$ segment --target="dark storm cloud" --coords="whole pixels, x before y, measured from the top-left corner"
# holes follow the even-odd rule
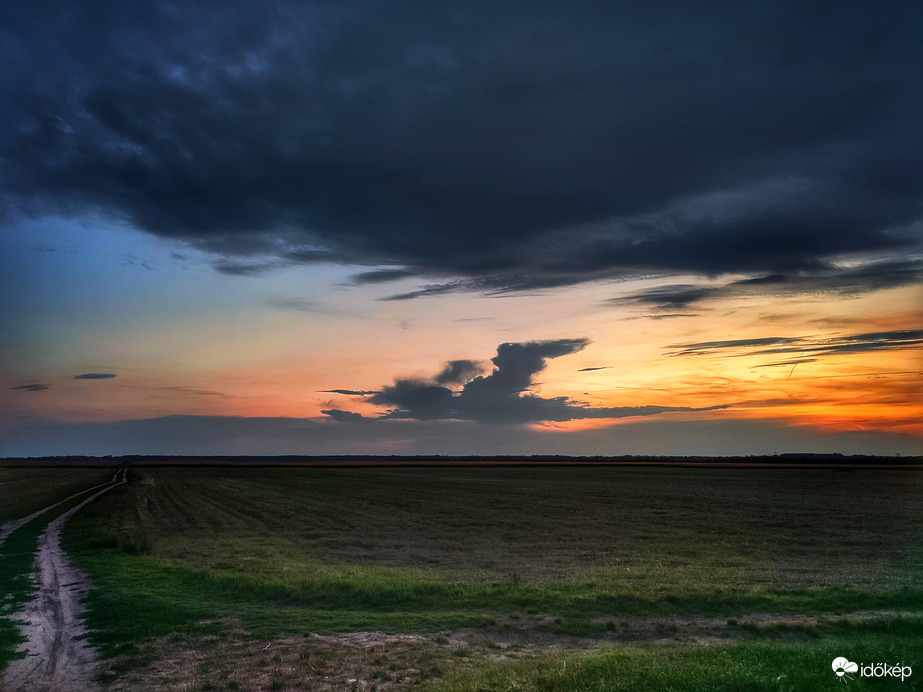
[[[628,304],[638,304],[644,306],[651,306],[661,310],[671,310],[687,308],[691,304],[726,294],[723,287],[698,286],[690,284],[672,284],[657,287],[622,298],[616,298],[605,301],[609,305],[617,306]],[[674,315],[684,313],[669,313]]]
[[[11,387],[11,389],[16,390],[31,391],[31,392],[47,390],[49,388],[48,385],[37,383],[32,384]]]
[[[702,342],[686,344],[671,344],[669,348],[680,349],[669,354],[673,356],[700,355],[707,354],[723,349],[742,349],[772,345],[798,343],[804,342],[802,337],[768,337],[748,339]]]
[[[661,310],[676,310],[716,299],[773,295],[782,297],[804,295],[827,295],[848,296],[923,283],[923,260],[902,260],[871,262],[849,267],[826,267],[815,270],[788,274],[778,273],[758,276],[717,285],[676,284],[659,286],[623,297],[610,299],[606,303],[613,306],[634,305]]]
[[[330,409],[326,410],[322,410],[321,413],[328,416],[338,422],[352,423],[359,422],[366,420],[361,414],[337,409]]]
[[[414,276],[415,272],[404,269],[383,269],[380,270],[365,272],[357,274],[352,277],[353,282],[360,284],[374,284],[391,282]]]
[[[866,3],[571,3],[417,2],[69,3],[50,10],[38,2],[12,0],[4,5],[0,59],[9,67],[0,78],[5,105],[0,123],[0,181],[6,207],[36,214],[97,212],[214,253],[219,271],[245,276],[296,264],[330,261],[381,269],[356,274],[357,284],[420,276],[425,288],[395,297],[410,298],[457,291],[504,292],[561,286],[598,278],[684,272],[706,275],[814,272],[837,254],[907,250],[919,242],[923,202],[923,132],[917,123],[923,100],[923,58],[918,48],[923,16],[919,3],[894,1],[884,10]]]
[[[247,263],[219,261],[214,264],[215,269],[221,273],[233,276],[258,276],[270,271],[287,266],[284,262],[267,262]]]
[[[608,407],[593,408],[565,397],[544,398],[530,392],[536,375],[545,369],[547,360],[578,352],[589,343],[584,339],[563,339],[550,341],[500,344],[496,355],[491,361],[495,367],[489,375],[476,375],[481,369],[476,361],[452,361],[433,379],[399,379],[367,397],[369,403],[390,408],[381,418],[388,419],[440,420],[461,420],[516,424],[545,421],[565,421],[577,419],[645,416],[674,411],[705,411],[725,407],[719,406],[697,409],[682,407],[656,406]],[[450,389],[446,384],[463,385],[457,390]]]
[[[118,376],[113,373],[87,373],[74,376],[73,380],[74,379],[97,380],[116,378]]]
[[[478,361],[466,360],[454,360],[448,362],[442,372],[437,375],[434,379],[436,383],[444,385],[447,384],[460,384],[469,380],[475,375],[481,372],[482,368]]]
[[[801,354],[817,356],[890,350],[919,349],[923,344],[923,329],[863,333],[839,337],[826,338],[804,337],[774,337],[679,344],[672,344],[668,348],[677,349],[668,354],[672,356],[690,356],[711,354],[729,350],[729,356],[784,354]],[[809,361],[800,359],[777,364],[789,364]]]
[[[923,330],[903,330],[890,332],[872,333],[830,339],[813,342],[807,341],[798,346],[784,347],[754,351],[756,355],[769,354],[794,353],[815,353],[821,355],[828,355],[842,353],[856,353],[886,350],[902,350],[910,348],[919,349],[923,343]]]

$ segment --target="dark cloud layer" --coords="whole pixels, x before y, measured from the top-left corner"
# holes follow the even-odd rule
[[[522,423],[597,418],[613,418],[654,415],[672,411],[706,411],[725,407],[694,408],[665,406],[591,407],[564,397],[543,398],[531,392],[535,376],[545,369],[547,360],[578,352],[588,345],[587,339],[562,339],[549,341],[501,344],[491,361],[495,367],[489,375],[476,375],[481,369],[477,361],[463,360],[449,361],[443,371],[431,379],[398,379],[367,397],[369,403],[390,408],[383,419],[446,420],[464,420],[494,423]],[[354,422],[363,419],[359,414],[338,410],[323,411],[335,420]],[[456,391],[444,385],[463,385]],[[345,393],[359,393],[347,390],[336,390]]]
[[[436,383],[441,385],[454,384],[460,384],[467,381],[480,372],[482,368],[479,362],[470,360],[454,360],[448,362],[442,371],[433,379]]]
[[[349,423],[358,422],[365,420],[361,414],[338,409],[329,409],[325,410],[322,410],[321,413],[328,416],[334,420],[340,422],[345,422]]]
[[[673,344],[668,348],[675,349],[668,355],[677,356],[693,356],[725,352],[731,356],[748,355],[802,354],[817,356],[890,350],[923,349],[923,329],[862,333],[839,337],[771,337],[754,339],[732,340],[679,344]],[[811,360],[797,359],[774,364],[795,364]]]
[[[613,3],[375,2],[360,0],[296,2],[70,3],[52,8],[29,0],[12,0],[4,5],[0,58],[7,67],[0,80],[5,105],[0,120],[0,183],[6,208],[37,214],[99,212],[163,237],[179,239],[214,253],[219,271],[248,276],[282,266],[330,261],[383,269],[356,274],[358,284],[425,276],[423,290],[399,294],[405,298],[455,291],[518,291],[649,272],[786,274],[826,271],[836,280],[829,258],[844,253],[905,251],[919,241],[923,204],[923,131],[917,124],[923,101],[920,3],[895,0],[884,9],[862,2]],[[666,304],[685,305],[699,298],[681,295]]]
[[[850,296],[874,291],[913,285],[923,283],[923,261],[912,259],[870,262],[844,268],[826,267],[804,272],[762,275],[717,285],[676,284],[659,286],[627,296],[606,301],[610,306],[637,305],[664,311],[683,309],[709,301],[721,299],[773,295],[783,297],[801,295],[821,295]]]
[[[75,376],[73,379],[100,380],[103,379],[108,379],[115,378],[117,375],[113,373],[86,373]]]

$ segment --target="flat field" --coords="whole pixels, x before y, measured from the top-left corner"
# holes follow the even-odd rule
[[[76,468],[0,468],[0,524],[28,515],[70,495],[84,490],[91,485],[102,482],[111,477],[112,471],[95,468],[90,469]]]
[[[98,588],[89,595],[91,640],[113,663],[106,680],[113,689],[217,689],[650,690],[836,690],[833,658],[915,666],[917,680],[855,679],[850,689],[910,689],[923,679],[923,472],[774,469],[572,468],[378,468],[374,469],[133,468],[128,482],[81,510],[65,528],[64,546]]]

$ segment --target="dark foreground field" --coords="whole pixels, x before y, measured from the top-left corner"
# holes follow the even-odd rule
[[[88,595],[90,639],[111,662],[104,679],[113,689],[218,690],[248,689],[605,690],[725,690],[914,689],[923,677],[923,474],[917,471],[810,469],[620,468],[225,469],[130,469],[127,482],[85,507],[65,526],[64,547],[98,587]],[[49,516],[26,525],[0,551],[0,577],[8,586],[7,615],[27,596],[21,573],[27,570],[29,549]],[[838,655],[857,662],[911,665],[915,673],[907,680],[855,678],[845,688],[830,666]],[[16,511],[66,496],[75,477],[41,469],[46,498],[33,489]],[[0,662],[10,659],[14,645],[8,620],[0,631]],[[0,483],[16,482],[19,470],[1,469]],[[101,473],[85,469],[87,487]]]

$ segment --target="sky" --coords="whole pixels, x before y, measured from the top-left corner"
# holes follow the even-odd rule
[[[338,0],[334,2],[52,2],[9,0],[0,19],[0,195],[0,455],[243,454],[656,454],[717,455],[829,452],[890,455],[923,453],[923,53],[923,7],[917,2],[478,2]]]

